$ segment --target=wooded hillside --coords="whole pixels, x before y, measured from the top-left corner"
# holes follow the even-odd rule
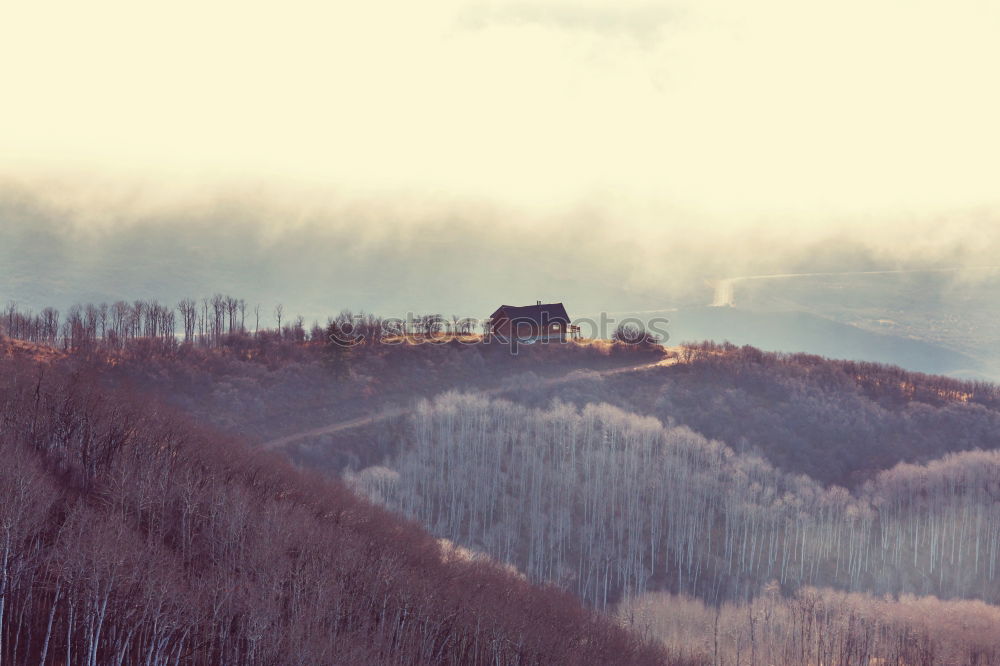
[[[0,360],[0,576],[0,664],[361,664],[437,664],[664,663],[664,656],[609,620],[585,610],[569,594],[536,587],[504,568],[443,545],[421,529],[363,501],[339,483],[294,471],[275,456],[259,455],[234,440],[204,430],[139,395],[106,389],[86,366],[76,369],[9,359]]]
[[[412,443],[384,467],[365,470],[355,480],[372,496],[428,526],[434,533],[516,565],[534,580],[558,582],[600,609],[623,598],[663,589],[716,601],[753,597],[768,581],[775,580],[788,592],[810,584],[883,594],[915,594],[1000,600],[1000,451],[951,454],[926,466],[902,464],[880,474],[854,494],[838,486],[826,488],[806,476],[785,474],[755,455],[739,454],[684,427],[664,427],[656,420],[595,403],[580,411],[565,403],[543,411],[471,395],[449,394],[421,405],[412,418]]]

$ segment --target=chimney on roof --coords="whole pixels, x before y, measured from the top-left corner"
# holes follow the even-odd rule
[[[539,300],[537,300],[536,305],[540,306],[543,303]]]

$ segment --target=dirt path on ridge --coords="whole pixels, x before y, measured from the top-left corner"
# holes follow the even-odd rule
[[[303,431],[271,440],[260,444],[258,448],[266,450],[276,450],[303,439],[346,431],[409,414],[413,408],[391,408],[374,414],[355,418]],[[602,370],[575,370],[561,376],[542,379],[538,386],[548,387],[580,380],[597,375],[602,377],[641,371],[673,365],[679,362],[676,354],[679,348],[667,348],[676,353],[671,357],[665,358],[655,362]],[[514,390],[509,387],[495,387],[477,391],[480,395],[495,396]]]

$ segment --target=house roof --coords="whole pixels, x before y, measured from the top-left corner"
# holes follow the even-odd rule
[[[502,315],[514,322],[532,322],[541,326],[561,322],[569,325],[570,319],[562,302],[547,304],[524,306],[518,306],[502,305],[489,317],[495,320]]]

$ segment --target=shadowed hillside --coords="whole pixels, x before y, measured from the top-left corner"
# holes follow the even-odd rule
[[[0,588],[0,657],[3,663],[76,664],[552,664],[665,663],[665,656],[606,619],[591,614],[565,593],[532,586],[510,570],[443,545],[419,528],[368,504],[339,483],[296,472],[272,456],[255,454],[240,443],[196,427],[140,395],[101,388],[93,372],[0,358]]]
[[[897,463],[927,461],[953,451],[1000,448],[1000,401],[996,384],[956,380],[874,363],[829,360],[814,355],[769,353],[750,347],[706,343],[689,347],[679,364],[630,375],[612,376],[581,382],[556,393],[542,389],[524,391],[515,398],[526,405],[545,406],[555,397],[583,406],[593,402],[605,402],[667,422],[686,426],[710,438],[720,440],[741,452],[755,452],[784,471],[807,474],[818,481],[852,487]]]

